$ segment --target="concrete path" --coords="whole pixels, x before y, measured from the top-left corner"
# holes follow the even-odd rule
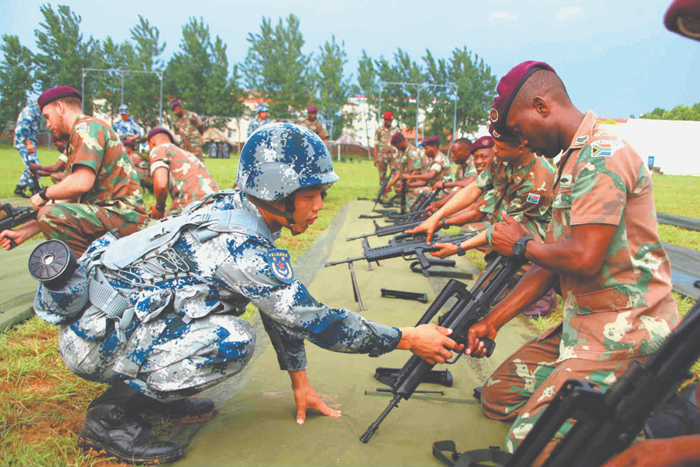
[[[455,383],[451,388],[423,384],[420,388],[445,391],[445,397],[460,398],[470,403],[455,403],[414,399],[402,402],[389,416],[368,444],[361,444],[359,437],[389,403],[389,397],[365,395],[365,391],[373,391],[382,385],[372,378],[376,367],[401,367],[411,354],[404,351],[396,351],[376,359],[367,356],[333,353],[307,343],[310,382],[330,405],[344,412],[338,420],[311,413],[301,427],[295,423],[295,405],[287,373],[280,370],[273,350],[257,316],[254,323],[258,332],[256,355],[250,365],[239,375],[204,394],[216,400],[220,411],[217,417],[203,425],[186,449],[186,457],[177,466],[302,465],[308,466],[441,465],[431,454],[431,443],[436,440],[454,439],[460,451],[502,444],[509,425],[486,419],[472,397],[473,387],[482,385],[499,363],[535,334],[522,320],[515,320],[499,333],[495,354],[489,359],[462,358],[454,366],[439,366],[452,372]],[[357,220],[358,214],[371,210],[372,202],[351,202],[295,265],[295,272],[305,283],[316,299],[331,305],[357,311],[358,307],[353,297],[348,268],[344,265],[323,269],[325,261],[361,255],[361,242],[346,242],[345,237],[372,231],[371,220]],[[365,306],[364,316],[381,323],[399,326],[413,326],[428,308],[417,302],[380,298],[381,287],[427,293],[431,302],[448,279],[426,278],[409,270],[407,261],[396,259],[385,262],[369,272],[366,263],[357,263],[355,267]],[[465,259],[460,259],[459,270],[476,274],[478,270]],[[372,246],[384,245],[387,239],[373,239]]]

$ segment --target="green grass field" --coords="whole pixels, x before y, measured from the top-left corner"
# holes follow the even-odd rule
[[[35,318],[0,334],[0,458],[4,466],[111,466],[118,465],[84,453],[76,448],[76,441],[88,403],[104,390],[104,385],[89,382],[76,377],[63,365],[58,349],[55,327]],[[377,175],[372,164],[366,161],[361,163],[337,163],[336,170],[342,179],[330,191],[319,219],[304,236],[292,237],[285,233],[278,243],[279,247],[289,250],[294,260],[302,254],[345,204],[357,197],[372,197],[376,195]],[[700,190],[700,178],[660,176],[654,178],[657,210],[664,213],[700,218],[700,205],[693,198]],[[12,193],[23,167],[17,152],[9,146],[0,146],[0,162],[3,168],[0,178],[0,198],[13,197]],[[207,167],[222,188],[231,188],[235,179],[237,159],[224,160],[207,160]],[[660,225],[661,240],[700,250],[700,233]],[[58,153],[41,148],[38,155],[43,164],[54,164]],[[561,306],[558,312],[548,319],[533,321],[535,327],[544,328],[561,319]],[[158,433],[166,434],[174,428],[160,419],[153,419]],[[674,294],[683,313],[689,311],[693,301]],[[483,268],[483,255],[470,252],[469,257],[478,267]],[[153,195],[145,195],[147,206],[153,201]],[[255,312],[251,306],[248,316]]]

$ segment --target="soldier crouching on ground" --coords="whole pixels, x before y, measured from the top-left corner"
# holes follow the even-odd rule
[[[11,239],[20,244],[41,232],[46,238],[63,240],[77,256],[81,255],[93,241],[109,231],[117,230],[122,237],[143,229],[147,220],[136,173],[116,135],[104,121],[81,114],[82,95],[74,89],[67,86],[59,86],[48,90],[39,97],[38,104],[47,122],[47,127],[58,137],[69,134],[68,159],[68,175],[59,183],[45,188],[31,197],[32,207],[38,210],[37,220],[29,222],[18,229],[0,232],[0,246],[9,250]]]
[[[117,240],[109,234],[94,242],[79,261],[79,266],[67,284],[53,290],[41,284],[34,309],[40,317],[59,326],[59,343],[62,357],[70,370],[88,380],[114,384],[109,390],[90,404],[79,440],[81,446],[105,452],[126,462],[143,463],[171,462],[184,455],[175,443],[157,440],[138,415],[144,406],[173,418],[210,419],[215,412],[212,400],[190,397],[240,372],[250,359],[255,346],[255,331],[240,316],[251,301],[260,311],[261,319],[276,351],[281,369],[289,371],[297,408],[296,423],[303,424],[307,409],[314,409],[335,418],[342,414],[329,408],[310,385],[306,375],[305,339],[331,351],[378,356],[396,349],[407,349],[431,362],[442,362],[461,347],[447,337],[452,331],[432,325],[400,329],[375,323],[347,310],[331,308],[316,301],[295,277],[286,251],[274,247],[283,226],[295,235],[303,233],[323,209],[323,192],[338,179],[324,143],[311,131],[292,124],[269,124],[254,133],[243,148],[237,174],[239,190],[219,192],[188,206],[181,215],[169,218],[137,234]],[[88,300],[86,288],[105,290],[109,300]]]
[[[66,155],[66,151],[68,140],[68,135],[63,135],[54,141],[55,148],[61,154],[58,158],[56,163],[50,166],[46,166],[36,163],[30,163],[29,167],[30,171],[38,176],[49,176],[51,180],[54,184],[61,182],[65,178],[67,174],[65,170],[67,165],[68,159]]]
[[[186,206],[195,201],[199,201],[209,194],[219,191],[218,184],[211,176],[203,164],[192,154],[183,150],[175,145],[173,136],[166,128],[156,127],[148,133],[148,142],[150,150],[149,160],[151,173],[153,178],[153,185],[156,201],[150,208],[151,219],[161,219],[165,214],[165,204],[169,193],[172,200],[167,215],[175,215],[180,213]]]
[[[565,381],[572,378],[592,382],[605,392],[634,360],[644,361],[666,337],[679,320],[676,305],[671,295],[670,265],[657,231],[651,174],[642,159],[629,144],[599,125],[593,112],[583,114],[572,104],[563,84],[552,68],[541,62],[524,62],[514,68],[500,80],[490,117],[496,131],[516,136],[532,150],[546,157],[553,157],[563,151],[554,186],[553,212],[544,243],[529,241],[519,224],[497,225],[492,235],[492,245],[500,254],[525,258],[534,264],[511,293],[482,320],[470,329],[468,353],[477,357],[484,357],[483,337],[495,339],[500,328],[558,283],[564,303],[564,321],[523,346],[495,371],[484,386],[481,406],[489,418],[514,421],[504,445],[512,453],[528,433]],[[555,445],[553,440],[542,455],[547,457]],[[571,428],[567,424],[559,431],[562,436]]]
[[[137,145],[134,141],[126,140],[122,144],[137,173],[141,187],[153,191],[153,180],[150,171],[150,167],[148,157],[143,155],[137,151]]]

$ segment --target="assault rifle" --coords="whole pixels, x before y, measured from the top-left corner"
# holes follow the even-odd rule
[[[411,212],[404,214],[389,214],[388,218],[396,224],[410,222],[427,219],[430,215],[426,208],[434,202],[442,189],[435,189],[426,197],[422,198],[422,200],[416,202],[412,207]]]
[[[377,204],[379,204],[383,195],[384,194],[389,183],[393,177],[395,171],[391,171],[390,173],[385,179],[380,186],[377,196],[374,201],[374,205],[371,211],[375,211]]]
[[[9,230],[24,224],[32,220],[35,220],[37,216],[37,211],[28,207],[13,207],[11,204],[8,203],[0,205],[0,231]],[[10,250],[17,246],[14,240],[10,239]]]
[[[364,252],[363,256],[327,263],[325,267],[365,260],[370,263],[393,258],[401,257],[407,261],[417,260],[421,267],[422,271],[425,276],[429,275],[428,269],[432,266],[441,266],[454,267],[456,263],[452,260],[439,259],[425,256],[428,253],[437,251],[440,249],[426,242],[427,235],[423,234],[416,235],[410,234],[402,234],[393,238],[388,245],[378,247],[370,248],[366,241],[363,245]],[[447,236],[434,237],[434,243],[449,243],[458,244],[476,235],[472,233],[461,233]]]
[[[674,394],[682,383],[691,377],[690,369],[700,356],[700,302],[698,302],[647,363],[632,362],[625,373],[603,394],[590,383],[576,380],[568,380],[556,395],[506,465],[510,467],[530,467],[561,426],[571,419],[575,420],[573,427],[559,443],[544,463],[544,467],[597,467],[627,448],[641,431],[646,420]]]
[[[522,259],[498,256],[494,260],[484,271],[472,289],[468,291],[465,284],[454,279],[450,280],[416,325],[428,324],[445,306],[450,299],[455,298],[457,302],[437,320],[439,325],[454,330],[450,337],[458,344],[467,344],[468,330],[489,312],[494,303],[508,286],[515,275],[524,263]],[[394,397],[387,407],[361,437],[360,441],[367,443],[393,408],[397,407],[401,399],[408,400],[413,394],[420,383],[435,365],[428,362],[413,354],[401,369],[391,390]],[[491,356],[496,344],[488,339],[482,338],[487,348],[487,356]],[[462,350],[453,360],[445,363],[453,364],[464,354]]]
[[[346,241],[353,241],[359,239],[366,238],[374,236],[381,237],[400,234],[405,232],[405,231],[419,226],[424,220],[421,219],[413,221],[384,226],[380,226],[374,221],[375,228],[375,232],[365,234],[353,237],[346,238]],[[438,224],[436,231],[442,228],[441,224]]]

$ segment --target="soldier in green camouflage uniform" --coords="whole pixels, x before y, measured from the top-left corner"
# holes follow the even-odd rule
[[[678,322],[678,314],[671,292],[670,263],[658,235],[651,174],[643,160],[629,144],[597,123],[595,113],[584,114],[573,106],[560,79],[548,65],[541,62],[525,62],[512,69],[501,81],[491,114],[492,123],[498,132],[510,131],[527,142],[531,149],[548,157],[563,153],[555,179],[552,221],[547,230],[545,243],[529,242],[518,224],[499,225],[492,234],[492,246],[501,254],[522,256],[534,264],[511,294],[470,330],[468,353],[478,357],[485,355],[481,336],[495,337],[501,327],[558,282],[564,302],[563,322],[526,344],[499,367],[484,386],[481,405],[489,418],[514,421],[506,441],[506,450],[514,451],[566,380],[573,378],[592,382],[605,392],[634,360],[642,361],[653,352]],[[560,135],[567,135],[568,146],[562,148]],[[571,426],[563,426],[556,439],[568,432]],[[546,451],[552,452],[554,439]]]
[[[318,110],[317,106],[310,106],[307,110],[307,118],[299,121],[298,124],[301,126],[308,128],[319,136],[327,147],[329,136],[322,122],[319,121],[317,117]]]
[[[379,182],[381,187],[387,176],[387,167],[389,170],[389,174],[396,169],[397,164],[393,162],[398,158],[398,153],[391,144],[391,137],[399,130],[393,124],[393,112],[386,112],[383,116],[383,124],[377,128],[374,137],[375,144],[374,147],[374,163],[379,172]]]
[[[154,180],[154,193],[156,197],[156,202],[151,208],[151,217],[158,219],[162,217],[165,209],[164,205],[169,192],[172,201],[166,215],[178,215],[188,204],[202,199],[208,194],[219,191],[218,184],[210,175],[205,167],[196,157],[173,144],[174,139],[168,130],[158,127],[151,130],[148,136],[149,147],[151,148],[149,157],[151,174]]]
[[[400,132],[397,132],[391,137],[390,142],[392,146],[396,151],[396,155],[389,164],[389,171],[394,174],[392,178],[387,185],[386,191],[388,194],[393,187],[397,194],[400,194],[404,182],[400,181],[403,174],[412,174],[419,173],[423,166],[423,151],[410,144]],[[407,205],[409,205],[407,195]]]
[[[409,187],[407,198],[412,203],[421,194],[428,196],[432,191],[433,187],[438,181],[447,182],[452,182],[452,171],[449,159],[439,150],[439,137],[433,136],[423,141],[424,153],[420,173],[412,175],[409,174],[401,176],[407,181]],[[442,199],[445,195],[443,191],[437,199]]]
[[[26,224],[20,230],[0,232],[0,239],[11,237],[19,244],[40,232],[50,239],[59,239],[66,243],[77,256],[81,255],[93,241],[109,231],[117,231],[119,235],[126,236],[143,228],[147,222],[137,174],[116,134],[106,122],[81,114],[81,95],[72,88],[62,86],[48,90],[41,95],[38,102],[47,121],[47,126],[56,136],[69,135],[69,144],[66,153],[68,160],[67,176],[62,182],[43,189],[31,198],[32,206],[38,210],[37,220]],[[58,204],[50,202],[54,200],[66,201]]]
[[[181,145],[184,150],[193,154],[204,164],[204,156],[202,148],[202,136],[204,132],[204,127],[201,118],[195,113],[184,109],[180,101],[175,101],[171,104],[171,108],[178,118],[176,127],[176,131],[182,139]]]

